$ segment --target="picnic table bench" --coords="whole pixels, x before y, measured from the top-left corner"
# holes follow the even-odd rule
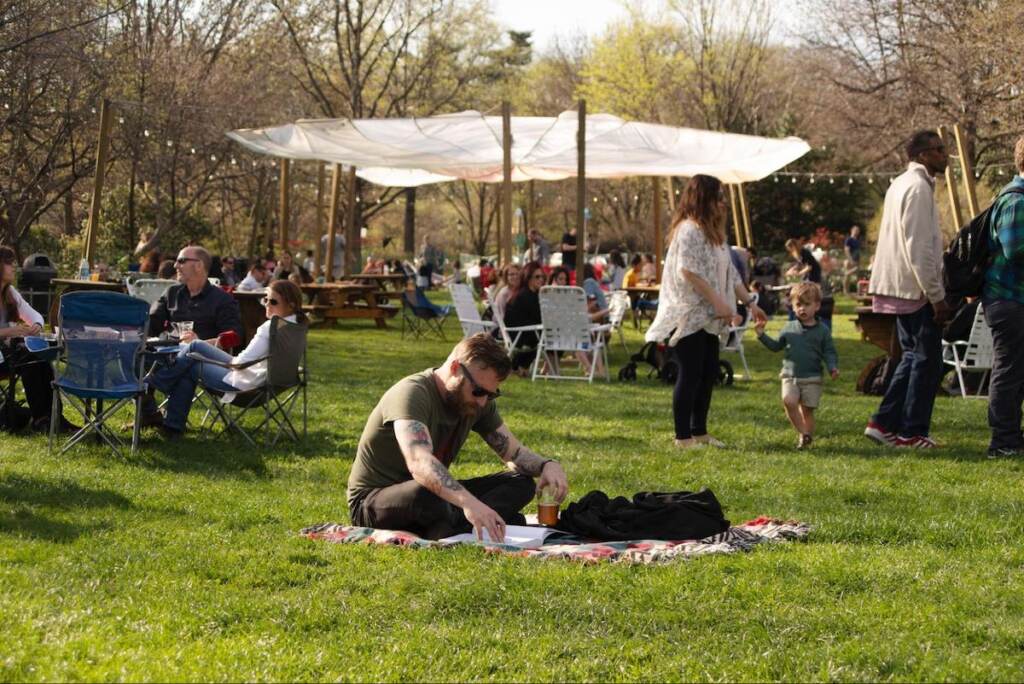
[[[303,306],[304,311],[315,316],[325,324],[333,324],[337,319],[360,318],[372,318],[378,328],[387,328],[386,319],[395,315],[398,307],[382,304],[378,297],[380,290],[377,284],[358,283],[349,281],[340,281],[332,283],[308,283],[301,286],[302,292],[311,298],[311,302]]]

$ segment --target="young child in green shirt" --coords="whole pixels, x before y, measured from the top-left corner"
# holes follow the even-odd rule
[[[822,297],[820,288],[816,283],[805,282],[795,285],[790,292],[790,300],[796,319],[787,323],[776,340],[765,333],[765,321],[758,322],[755,327],[760,341],[769,349],[775,352],[785,350],[783,365],[780,377],[782,381],[782,401],[788,418],[799,434],[797,449],[803,449],[811,445],[815,426],[814,410],[818,407],[822,393],[822,365],[827,368],[834,381],[839,375],[837,354],[829,328],[817,319]]]

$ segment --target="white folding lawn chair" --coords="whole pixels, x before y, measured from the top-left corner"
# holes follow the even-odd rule
[[[486,321],[482,319],[470,286],[466,284],[453,283],[449,285],[449,289],[463,333],[464,339],[480,332],[490,332],[498,326],[494,321]]]
[[[744,318],[739,326],[730,326],[724,331],[720,337],[720,352],[735,353],[739,355],[744,371],[743,379],[748,381],[752,378],[745,355],[743,338],[750,324],[751,314],[748,308]],[[758,302],[756,293],[751,301],[755,304]]]
[[[126,288],[129,295],[143,300],[151,305],[157,302],[170,286],[178,284],[178,280],[160,279],[138,279],[133,282],[126,282]]]
[[[538,325],[516,326],[506,326],[504,320],[504,309],[496,304],[492,304],[492,311],[495,322],[498,328],[501,340],[507,351],[510,357],[513,357],[516,350],[519,346],[522,335],[527,332],[535,332],[539,335],[542,326]]]
[[[968,340],[959,340],[950,342],[943,340],[943,362],[954,367],[958,380],[962,398],[987,398],[987,394],[982,394],[985,382],[992,368],[994,355],[991,331],[984,317],[983,306],[979,304],[975,314]],[[968,395],[964,379],[964,371],[973,372],[983,371],[976,395]]]
[[[609,303],[609,311],[608,315],[610,328],[613,333],[617,333],[624,350],[628,357],[629,351],[624,338],[624,334],[622,328],[622,324],[626,314],[630,309],[630,299],[628,293],[623,290],[617,290],[610,294]]]
[[[540,290],[542,329],[532,373],[532,378],[585,380],[592,383],[599,360],[603,360],[605,380],[609,379],[606,345],[604,343],[604,333],[611,329],[610,324],[594,325],[591,321],[587,306],[587,298],[583,289],[578,287],[547,286]],[[562,375],[559,359],[559,352],[581,353],[589,354],[589,372],[584,366],[580,375]]]

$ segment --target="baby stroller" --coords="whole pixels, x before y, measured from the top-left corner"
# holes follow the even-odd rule
[[[667,384],[674,384],[678,375],[678,366],[674,357],[664,343],[651,341],[644,344],[638,352],[631,355],[629,363],[621,369],[618,374],[619,380],[624,382],[637,380],[638,364],[646,363],[651,367],[647,374],[647,378],[656,377]]]
[[[669,351],[666,344],[658,342],[646,342],[637,353],[631,355],[629,363],[618,372],[618,379],[623,382],[637,381],[638,364],[648,364],[651,368],[647,373],[648,378],[655,377],[670,385],[675,384],[679,372],[679,368],[673,353]],[[734,380],[734,374],[732,366],[728,361],[719,360],[718,384],[723,385],[732,385]]]

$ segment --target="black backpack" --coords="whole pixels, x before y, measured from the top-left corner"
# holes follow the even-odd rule
[[[943,256],[944,266],[944,283],[948,302],[957,302],[966,297],[977,297],[981,295],[984,285],[986,272],[991,263],[991,256],[989,250],[989,236],[991,232],[991,218],[992,210],[1000,196],[992,204],[960,229]],[[1002,194],[1013,193],[1024,194],[1024,189],[1012,188]]]

